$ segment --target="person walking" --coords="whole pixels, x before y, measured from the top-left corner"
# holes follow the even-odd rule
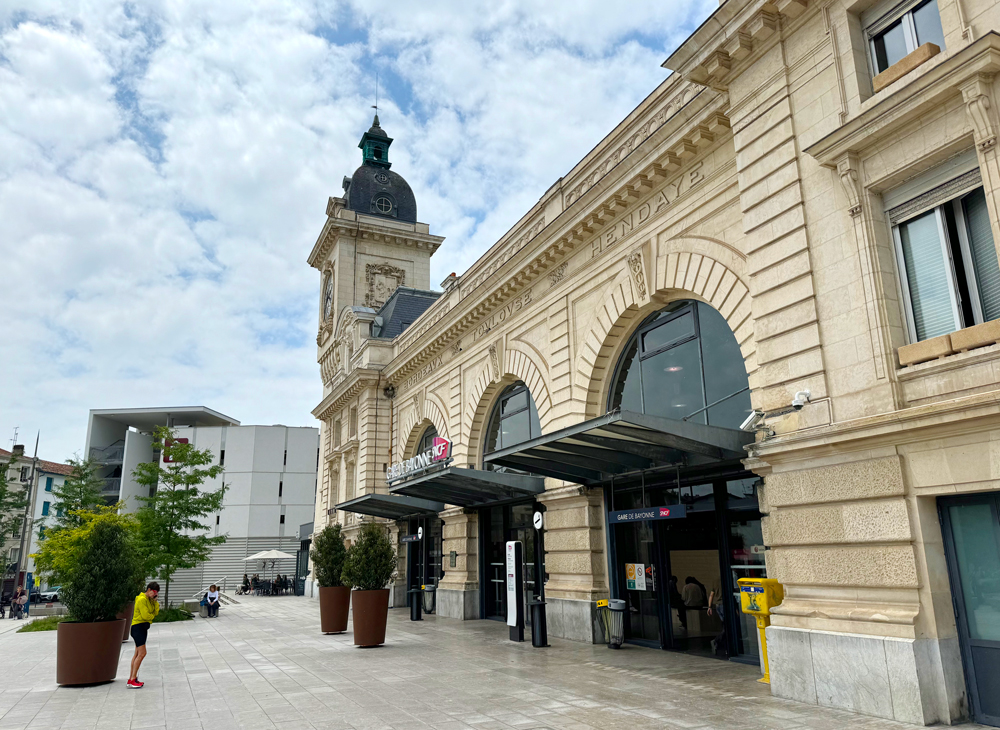
[[[23,619],[25,614],[25,607],[28,601],[28,593],[24,590],[23,586],[18,586],[13,598],[12,605],[13,610],[11,618]]]
[[[145,685],[138,680],[138,671],[147,653],[145,646],[149,627],[159,612],[160,606],[157,600],[159,589],[158,583],[154,581],[148,584],[145,591],[137,595],[130,633],[136,645],[135,652],[131,662],[130,676],[126,686],[130,688],[140,688]]]
[[[217,617],[220,605],[218,585],[213,584],[210,587],[206,595],[208,612],[208,617],[211,618]]]

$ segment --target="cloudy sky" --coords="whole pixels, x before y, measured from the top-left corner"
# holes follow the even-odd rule
[[[88,408],[206,405],[246,423],[315,425],[310,413],[321,393],[314,347],[319,276],[304,262],[324,222],[327,196],[341,194],[341,179],[360,163],[359,136],[370,125],[376,70],[381,80],[380,119],[394,141],[389,158],[416,192],[419,218],[447,240],[432,262],[432,283],[454,270],[461,273],[666,76],[662,60],[717,5],[716,0],[655,0],[626,3],[555,0],[310,2],[305,0],[155,0],[148,2],[0,0],[0,347],[0,447],[9,448],[16,425],[30,449],[40,429],[42,458],[61,461],[83,448]]]

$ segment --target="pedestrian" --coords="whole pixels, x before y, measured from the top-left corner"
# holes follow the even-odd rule
[[[685,606],[689,608],[699,608],[705,605],[705,594],[699,582],[692,576],[688,576],[685,580],[685,586],[680,590]]]
[[[12,618],[15,617],[19,620],[23,619],[25,614],[25,606],[28,601],[28,595],[22,586],[18,586],[13,599],[13,609]]]
[[[210,587],[206,595],[209,618],[217,617],[220,603],[219,600],[219,593],[217,585],[213,584]]]
[[[130,688],[140,688],[145,684],[138,681],[138,671],[147,653],[145,646],[149,627],[159,612],[160,606],[157,600],[159,586],[157,582],[150,582],[147,586],[145,591],[137,595],[130,633],[136,645],[135,652],[131,662],[130,676],[126,686]]]
[[[721,623],[721,628],[718,634],[711,642],[712,652],[716,655],[729,656],[728,635],[726,628],[723,597],[721,591],[717,592],[713,590],[709,597],[707,614],[712,617],[714,609]]]

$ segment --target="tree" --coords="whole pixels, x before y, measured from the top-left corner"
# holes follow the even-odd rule
[[[2,553],[7,538],[13,536],[19,527],[23,524],[29,501],[28,491],[20,481],[20,467],[17,463],[17,456],[13,451],[6,461],[0,461],[0,472],[2,476],[0,480],[0,553]]]
[[[146,556],[146,573],[165,582],[164,604],[169,607],[169,588],[171,576],[179,569],[195,567],[209,558],[211,547],[225,542],[226,536],[208,537],[204,518],[221,510],[226,486],[208,492],[201,488],[206,479],[214,479],[224,471],[221,465],[209,465],[215,460],[211,450],[198,450],[193,445],[176,441],[170,428],[157,427],[154,432],[153,449],[162,452],[157,460],[139,464],[133,472],[133,481],[148,488],[150,497],[138,498],[144,503],[137,513],[140,543]]]
[[[320,587],[336,587],[342,585],[341,576],[346,555],[341,525],[337,524],[327,526],[315,536],[311,553],[313,572]]]
[[[136,596],[142,581],[141,574],[142,564],[136,539],[135,517],[128,515],[120,514],[116,508],[106,508],[98,512],[80,512],[81,525],[60,529],[57,534],[73,544],[67,556],[59,556],[65,563],[60,569],[61,584],[60,597],[75,620],[83,622],[110,621],[132,599]]]
[[[37,573],[45,576],[50,584],[61,584],[64,590],[75,578],[84,563],[83,571],[91,577],[80,577],[80,581],[89,581],[99,575],[99,570],[87,561],[85,553],[93,547],[95,539],[92,534],[100,525],[102,530],[108,525],[113,525],[116,530],[124,530],[128,541],[128,550],[119,545],[118,549],[123,551],[118,559],[123,563],[115,567],[115,571],[125,568],[130,572],[124,588],[114,588],[127,592],[126,598],[131,599],[140,591],[145,579],[144,565],[139,557],[141,547],[138,541],[138,523],[135,516],[121,513],[122,502],[109,506],[99,506],[92,510],[76,510],[73,516],[75,523],[46,533],[40,544],[39,552],[31,556],[35,558]],[[89,609],[83,608],[82,615],[89,615]],[[113,541],[116,546],[122,538],[117,537]],[[76,586],[82,590],[83,583],[77,582]],[[81,616],[74,614],[74,618],[84,620]],[[116,581],[123,580],[119,572]],[[115,600],[120,597],[115,593]],[[91,600],[83,597],[82,601]]]
[[[98,465],[89,459],[82,460],[71,458],[68,463],[74,468],[70,476],[59,486],[53,487],[54,506],[56,510],[55,522],[52,528],[46,527],[46,532],[72,527],[78,527],[83,523],[80,512],[94,512],[106,504],[101,494],[104,485],[102,479],[96,475]]]
[[[396,555],[385,527],[375,522],[367,522],[362,525],[357,541],[347,551],[342,574],[343,583],[357,590],[380,590],[385,588],[393,578],[396,570]]]

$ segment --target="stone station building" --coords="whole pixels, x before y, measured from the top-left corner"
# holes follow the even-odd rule
[[[737,611],[735,579],[766,575],[782,582],[786,597],[767,629],[773,694],[923,725],[968,719],[1000,725],[1000,299],[996,74],[1000,66],[1000,7],[981,0],[887,2],[726,0],[663,64],[673,72],[463,275],[446,278],[441,294],[429,291],[429,259],[443,242],[417,221],[415,196],[389,167],[389,139],[377,121],[362,139],[364,163],[327,207],[327,220],[308,261],[320,274],[318,354],[324,391],[314,414],[323,424],[316,527],[339,520],[351,538],[362,519],[387,519],[396,538],[422,530],[421,542],[402,545],[398,588],[434,584],[437,613],[467,620],[505,615],[497,550],[510,538],[525,542],[528,596],[545,592],[550,634],[595,641],[594,600],[626,598],[628,641],[756,662],[755,635]],[[451,441],[452,458],[387,484],[388,467],[434,448],[434,437]],[[614,510],[673,505],[685,517],[612,525]],[[535,511],[545,513],[543,530],[530,526]]]

